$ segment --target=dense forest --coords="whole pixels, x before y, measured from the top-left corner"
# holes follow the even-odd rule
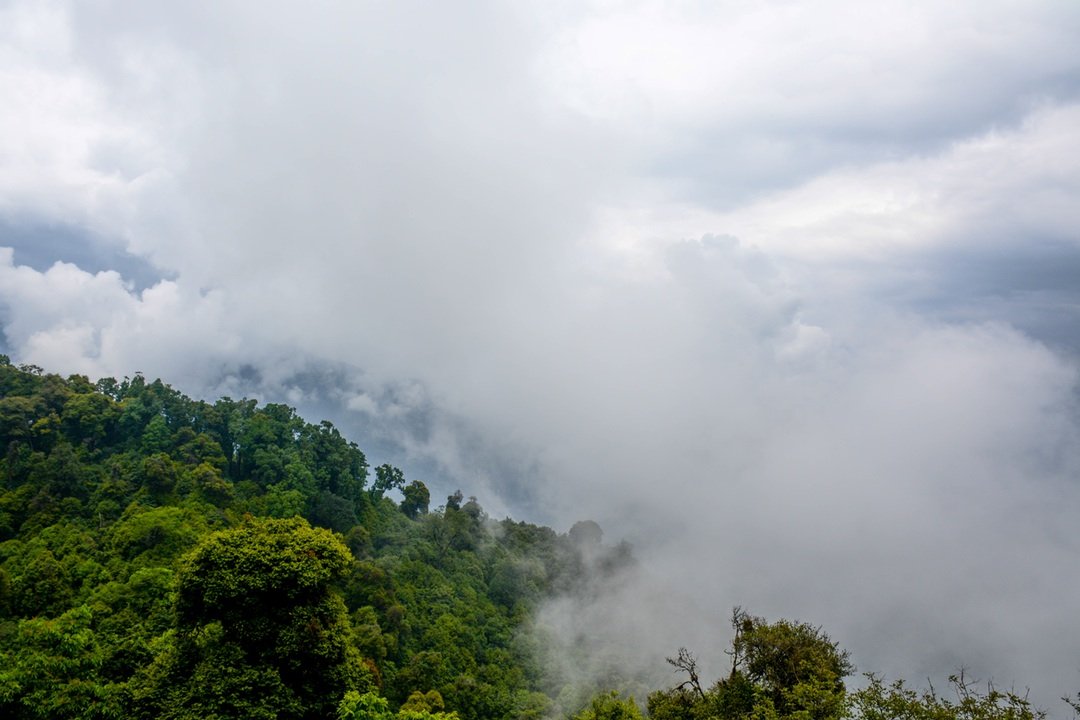
[[[212,403],[190,399],[159,380],[65,378],[0,358],[0,718],[322,718],[400,720],[576,717],[581,720],[719,718],[823,720],[838,718],[934,720],[996,718],[1031,720],[1042,715],[1022,694],[975,686],[959,675],[941,695],[869,674],[856,692],[846,689],[854,668],[847,655],[821,629],[802,622],[764,620],[736,608],[732,618],[731,672],[710,684],[700,676],[693,652],[680,648],[670,660],[678,684],[636,699],[590,679],[568,676],[533,623],[545,599],[590,592],[593,583],[635,562],[627,545],[604,546],[597,524],[583,520],[565,534],[527,523],[489,518],[477,500],[456,492],[434,507],[427,486],[387,463],[371,469],[363,452],[328,422],[309,424],[287,406],[224,398]]]

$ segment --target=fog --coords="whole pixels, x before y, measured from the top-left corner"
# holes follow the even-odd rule
[[[552,605],[545,618],[559,632],[584,633],[631,672],[658,667],[682,644],[696,650],[707,675],[722,673],[730,608],[817,623],[851,652],[857,667],[920,681],[966,668],[977,678],[1031,690],[1035,701],[1060,715],[1058,697],[1080,686],[1080,651],[1068,632],[1080,597],[1074,524],[1080,502],[1077,370],[1080,293],[1080,8],[1074,3],[650,3],[282,3],[26,2],[0,2],[0,121],[0,315],[5,353],[64,374],[160,376],[192,396],[249,395],[298,406],[311,420],[329,416],[377,462],[393,462],[441,492],[475,494],[490,514],[553,524],[561,532],[585,517],[633,544],[639,569],[591,607]]]

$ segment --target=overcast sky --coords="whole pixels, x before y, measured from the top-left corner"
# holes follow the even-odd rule
[[[7,354],[63,374],[160,376],[195,397],[254,395],[334,418],[378,462],[391,461],[443,491],[476,494],[491,513],[568,526],[584,516],[599,520],[609,540],[630,539],[643,562],[641,574],[604,608],[574,608],[572,619],[599,638],[633,638],[635,660],[656,667],[681,644],[696,648],[710,677],[720,673],[730,607],[818,623],[851,651],[857,666],[918,680],[968,667],[975,677],[1032,689],[1037,702],[1062,715],[1057,698],[1080,687],[1080,645],[1074,631],[1080,599],[1080,419],[1076,398],[1080,332],[1080,5],[1075,0],[596,2],[200,2],[0,0],[0,321]]]

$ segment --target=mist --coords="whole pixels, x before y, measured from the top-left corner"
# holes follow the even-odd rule
[[[17,101],[0,108],[0,323],[11,358],[63,373],[160,376],[192,396],[246,395],[297,406],[311,419],[331,418],[377,462],[393,462],[441,493],[475,494],[489,514],[552,524],[560,532],[586,517],[633,545],[639,567],[591,604],[553,604],[546,616],[551,633],[584,634],[632,674],[669,671],[662,658],[690,646],[710,679],[724,671],[730,608],[821,624],[862,669],[920,681],[967,668],[975,678],[1031,690],[1036,703],[1050,709],[1080,682],[1080,652],[1068,633],[1080,596],[1074,526],[1080,501],[1077,387],[1080,292],[1080,8],[1071,3],[823,3],[812,6],[626,2],[289,5],[25,2],[0,2],[0,93]]]

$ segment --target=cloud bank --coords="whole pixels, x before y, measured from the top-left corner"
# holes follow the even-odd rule
[[[1076,685],[1080,651],[1066,633],[1080,597],[1073,526],[1078,504],[1077,334],[1080,320],[1080,78],[1080,10],[1073,2],[991,3],[649,3],[284,4],[67,3],[10,1],[0,5],[0,94],[0,167],[0,320],[7,350],[16,360],[87,375],[161,375],[192,395],[254,394],[332,417],[362,444],[444,489],[477,493],[488,510],[566,526],[587,515],[636,546],[642,576],[608,607],[575,609],[569,624],[604,642],[635,632],[636,660],[656,668],[678,645],[694,645],[713,674],[721,671],[730,606],[821,623],[864,668],[919,678],[965,667],[1002,685],[1029,685],[1044,706]]]

